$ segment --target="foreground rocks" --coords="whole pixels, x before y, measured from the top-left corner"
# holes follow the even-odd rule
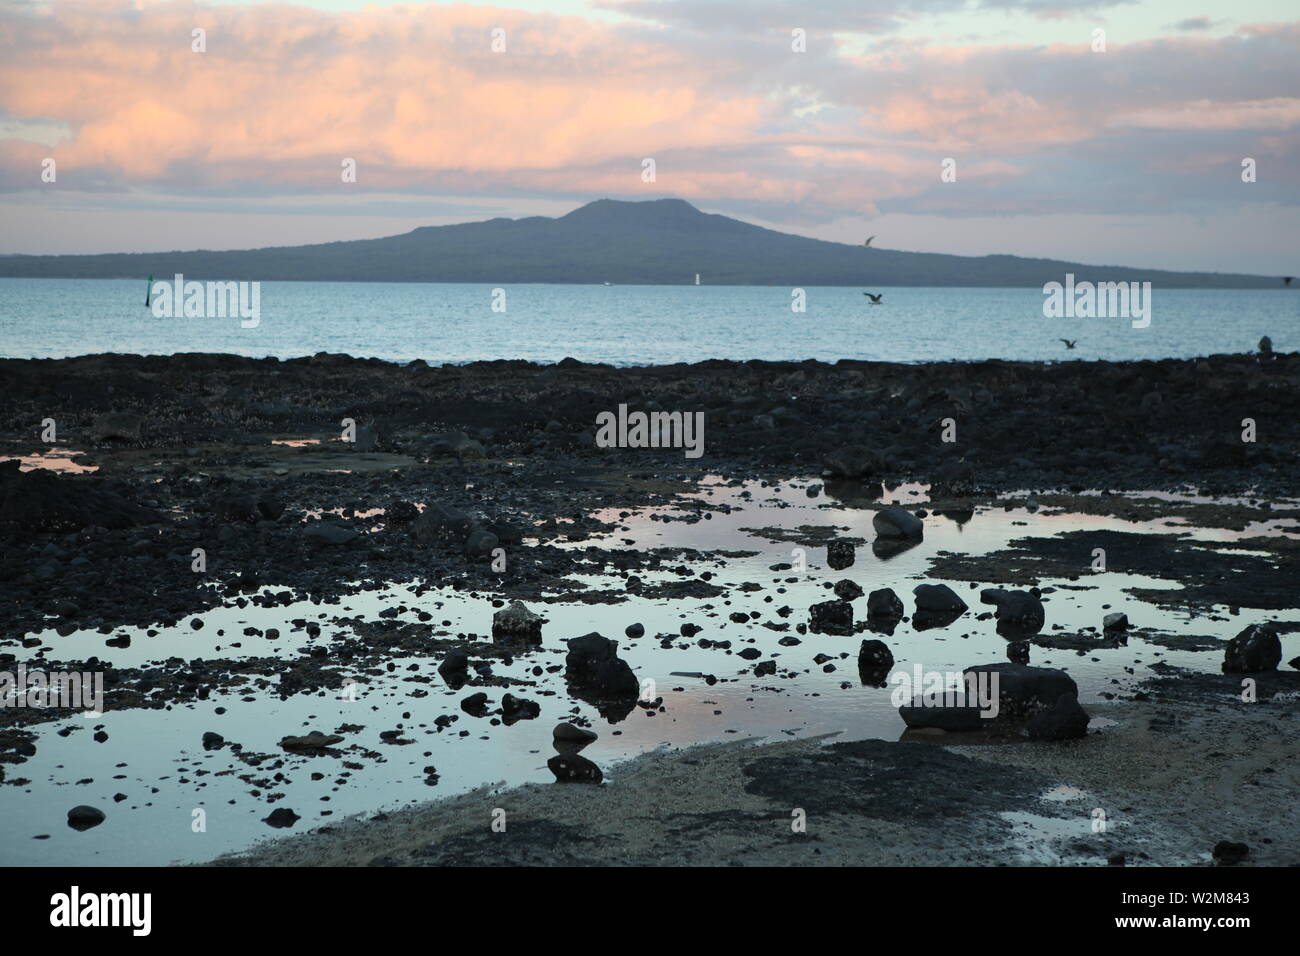
[[[1032,588],[1027,591],[1010,591],[998,588],[981,590],[981,603],[997,605],[996,615],[999,633],[1005,636],[1020,636],[1036,634],[1042,629],[1045,619],[1040,590]]]
[[[97,808],[85,805],[81,805],[68,810],[67,819],[68,826],[74,830],[83,831],[100,825],[106,818],[106,814]]]
[[[1256,673],[1276,670],[1282,656],[1281,644],[1276,629],[1267,624],[1248,626],[1228,642],[1222,667],[1224,673]]]
[[[894,664],[894,658],[886,643],[877,639],[862,640],[858,654],[859,675],[863,683],[874,686],[884,686],[890,669]]]
[[[494,641],[516,642],[530,644],[540,644],[542,639],[542,627],[544,620],[541,616],[532,612],[522,602],[512,601],[510,605],[494,614],[492,624],[492,634]]]
[[[903,508],[895,506],[890,506],[876,512],[873,518],[873,526],[879,537],[902,539],[920,539],[923,535],[923,524],[920,518]]]
[[[947,585],[930,585],[922,584],[914,588],[916,607],[913,617],[913,625],[919,630],[942,627],[953,622],[969,608],[966,602]]]
[[[572,694],[596,705],[607,719],[621,719],[630,713],[640,693],[640,687],[635,674],[627,663],[617,656],[617,643],[595,632],[569,640],[565,674]]]
[[[318,754],[343,741],[343,736],[331,734],[324,734],[318,731],[313,731],[304,736],[286,736],[280,740],[279,745],[284,749],[292,752],[308,754]]]
[[[899,713],[909,729],[935,729],[953,733],[990,730],[1022,724],[1031,739],[1049,741],[1072,739],[1086,734],[1090,716],[1077,704],[1078,687],[1064,670],[1007,662],[966,668],[963,672],[964,683],[959,689],[942,692],[914,688],[916,695],[911,704],[900,706]]]
[[[587,758],[575,753],[561,753],[548,759],[547,766],[555,776],[558,783],[588,783],[597,784],[602,781],[603,775],[599,767]]]
[[[973,666],[965,669],[964,674],[997,676],[1000,715],[1011,717],[1026,717],[1053,706],[1064,696],[1078,697],[1078,686],[1064,670],[1005,662]]]
[[[111,529],[120,529],[163,522],[163,516],[154,509],[137,503],[125,485],[93,477],[71,478],[39,470],[21,472],[18,460],[0,461],[0,533],[24,537],[44,532],[74,531],[93,526]]]
[[[816,604],[810,607],[810,619],[809,630],[818,633],[838,635],[851,635],[854,630],[853,605],[847,601],[837,599]]]
[[[1058,741],[1085,737],[1091,718],[1080,705],[1076,696],[1068,693],[1062,695],[1052,707],[1040,711],[1029,720],[1026,729],[1030,740]]]

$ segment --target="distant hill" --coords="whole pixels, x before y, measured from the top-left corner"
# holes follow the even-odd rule
[[[179,272],[191,279],[387,281],[514,283],[688,284],[698,272],[706,285],[847,286],[982,286],[1039,287],[1073,272],[1077,281],[1149,281],[1162,288],[1281,288],[1279,277],[1207,273],[1181,273],[1129,267],[1098,266],[1004,255],[973,257],[876,249],[791,235],[702,211],[679,199],[630,202],[601,199],[558,218],[534,217],[419,228],[396,237],[234,251],[0,257],[0,277],[165,278]]]

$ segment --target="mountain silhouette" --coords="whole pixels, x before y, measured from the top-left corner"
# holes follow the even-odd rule
[[[1276,277],[1210,273],[1182,273],[1129,267],[1099,266],[1005,255],[975,257],[899,251],[819,240],[775,231],[721,215],[705,213],[679,198],[635,202],[599,199],[560,217],[498,218],[480,222],[424,227],[393,237],[250,250],[0,257],[0,277],[165,278],[181,272],[189,279],[526,283],[691,284],[698,272],[704,285],[849,286],[984,286],[1039,287],[1073,272],[1076,282],[1150,281],[1160,288],[1280,288]]]

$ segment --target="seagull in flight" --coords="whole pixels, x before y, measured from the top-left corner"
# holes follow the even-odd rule
[[[1077,340],[1068,340],[1063,338],[1059,340],[1065,344],[1066,348],[1071,350],[1076,347]]]
[[[871,300],[871,304],[876,305],[882,304],[881,300],[883,296],[883,293],[879,294],[875,294],[864,292],[863,294]]]
[[[877,236],[873,235],[867,239],[864,243],[864,247],[869,247],[871,243]]]

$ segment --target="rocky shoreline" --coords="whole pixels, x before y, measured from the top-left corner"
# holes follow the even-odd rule
[[[460,705],[469,718],[533,719],[532,680],[496,675],[541,633],[531,607],[610,604],[637,598],[702,601],[743,595],[704,569],[730,560],[722,544],[698,552],[614,545],[628,511],[673,507],[661,520],[706,523],[727,510],[693,495],[703,481],[775,483],[807,475],[807,495],[874,514],[874,557],[884,561],[916,545],[924,519],[962,522],[1007,500],[1123,522],[1185,521],[1239,535],[1218,546],[1171,536],[1081,527],[1061,537],[1024,539],[994,553],[938,553],[929,573],[955,587],[996,584],[965,602],[947,584],[916,595],[917,630],[981,611],[1009,641],[1004,676],[1026,665],[1031,646],[1067,647],[1067,635],[1044,635],[1039,582],[1078,576],[1080,554],[1102,547],[1119,566],[1181,582],[1182,590],[1142,596],[1176,611],[1211,615],[1223,605],[1266,612],[1289,642],[1300,573],[1294,529],[1300,528],[1300,355],[1221,355],[1193,361],[933,364],[716,362],[647,368],[505,362],[436,367],[323,355],[288,361],[201,354],[1,361],[0,470],[0,622],[0,670],[26,665],[103,672],[113,708],[165,710],[236,693],[322,694],[356,673],[380,675],[412,660],[441,660],[434,681],[484,698]],[[618,763],[605,786],[512,789],[512,839],[479,826],[485,791],[335,829],[240,858],[241,862],[453,863],[546,862],[547,847],[576,840],[582,862],[946,862],[1015,862],[1015,827],[1003,814],[1045,815],[1040,792],[1063,784],[1136,809],[1132,819],[1165,835],[1147,842],[1105,841],[1103,856],[1143,852],[1142,862],[1200,863],[1203,839],[1160,815],[1153,777],[1116,789],[1104,774],[1122,769],[1173,709],[1159,746],[1213,760],[1216,774],[1270,772],[1258,786],[1297,782],[1282,764],[1297,688],[1285,655],[1255,705],[1232,706],[1233,674],[1174,681],[1201,696],[1153,704],[1154,693],[1106,704],[1117,725],[1083,734],[1059,684],[1047,681],[1029,709],[1043,742],[981,740],[976,747],[861,741],[709,746]],[[296,648],[297,631],[316,639],[321,627],[304,619],[267,651],[170,658],[120,666],[59,650],[62,637],[98,632],[116,649],[131,645],[123,629],[203,628],[203,615],[224,607],[271,609],[304,600],[348,612],[351,597],[397,583],[412,587],[414,621],[349,612],[327,646]],[[636,678],[602,637],[569,634],[563,672],[575,700],[593,700],[609,720],[663,704],[636,700]],[[596,422],[619,409],[704,415],[702,457],[674,448],[601,448]],[[863,592],[849,572],[809,614],[811,632],[849,637],[901,616],[897,596]],[[1254,825],[1244,809],[1222,837],[1256,843],[1260,863],[1296,862],[1297,819],[1272,795]],[[0,708],[0,782],[17,786],[46,724],[68,711]],[[499,619],[488,634],[450,630],[422,605],[446,592],[479,602]],[[751,530],[794,545],[855,549],[867,543],[780,528]],[[1226,780],[1185,792],[1186,813],[1207,812],[1225,797]],[[790,840],[789,814],[797,806],[826,827],[816,839]],[[924,510],[881,504],[902,483],[927,486]],[[558,779],[593,779],[575,747],[551,768]],[[886,667],[887,642],[872,639],[857,656],[862,673]],[[774,677],[782,665],[747,649],[738,655],[756,678]],[[915,735],[969,715],[907,719]],[[1055,861],[1085,862],[1095,848],[1055,854]],[[640,819],[620,851],[618,820]],[[756,624],[759,613],[735,609],[733,626]],[[282,636],[251,626],[246,638],[273,642]],[[849,785],[865,776],[876,783],[868,796]],[[1099,648],[1113,633],[1077,638]],[[445,833],[433,851],[419,833]],[[893,780],[928,787],[923,798]],[[695,803],[674,804],[674,785]],[[254,768],[272,758],[241,754]]]
[[[469,587],[502,584],[489,562],[491,540],[510,549],[530,523],[541,529],[527,560],[514,562],[506,581],[513,596],[532,597],[540,585],[563,587],[574,557],[547,546],[609,528],[591,512],[663,502],[681,482],[709,474],[752,479],[824,474],[827,492],[846,501],[878,499],[882,482],[929,482],[932,496],[962,509],[1007,490],[1168,490],[1190,487],[1209,495],[1250,493],[1256,504],[1237,513],[1238,522],[1273,516],[1271,500],[1294,497],[1300,441],[1300,353],[1264,362],[1250,355],[1167,362],[1115,363],[728,363],[622,369],[565,362],[553,367],[506,361],[436,368],[323,355],[285,362],[223,355],[101,356],[55,360],[0,360],[0,457],[40,456],[61,448],[85,453],[71,461],[98,467],[92,476],[16,475],[0,489],[0,579],[18,595],[0,609],[0,626],[11,632],[33,630],[58,613],[58,627],[170,623],[275,577],[311,592],[339,593],[366,581],[409,579],[417,568]],[[705,456],[691,461],[674,449],[611,449],[594,447],[595,416],[623,404],[649,410],[705,411]],[[414,549],[364,534],[377,510],[398,505],[384,520],[388,531],[408,529],[414,500],[436,502],[483,526],[476,555],[429,537]],[[196,547],[210,556],[213,576],[186,574]],[[618,567],[631,572],[657,558],[623,551]],[[1092,507],[1129,512],[1153,507],[1108,499]],[[343,419],[357,423],[358,442],[340,441]],[[1242,442],[1242,419],[1254,420],[1256,442]],[[946,420],[955,424],[955,442],[943,441]],[[50,423],[56,442],[41,440]]]

